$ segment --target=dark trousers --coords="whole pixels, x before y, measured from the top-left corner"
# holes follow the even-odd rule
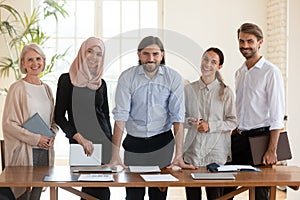
[[[49,166],[49,153],[47,149],[35,148],[33,148],[33,166]],[[41,195],[42,189],[42,187],[34,187],[29,191],[27,191],[18,198],[16,199],[21,200],[39,200]]]
[[[202,198],[202,194],[201,187],[187,187],[185,188],[186,192],[186,196],[187,200],[201,200]],[[219,187],[207,187],[205,188],[206,192],[206,195],[208,200],[213,200],[218,198],[222,196],[223,196],[223,188]]]
[[[267,127],[266,130],[258,131],[259,129],[256,129],[248,131],[247,132],[246,134],[240,134],[236,133],[231,136],[231,142],[232,158],[232,162],[226,164],[230,164],[237,165],[235,164],[249,165],[253,165],[252,157],[251,152],[249,141],[249,137],[271,134]],[[268,200],[269,198],[269,187],[255,187],[255,200]],[[236,188],[229,187],[225,187],[224,190],[224,194],[226,194],[236,189]]]
[[[160,134],[149,138],[142,138],[134,137],[129,134],[128,133],[125,139],[124,138],[123,146],[125,150],[124,159],[124,163],[129,166],[132,165],[148,166],[149,165],[157,165],[161,168],[166,166],[170,164],[172,160],[174,149],[174,138],[173,134],[171,130]],[[126,190],[126,200],[143,200],[145,195],[145,188],[142,187],[138,188],[132,188],[128,187]],[[148,190],[149,200],[165,200],[167,195],[167,189],[163,192],[157,187],[153,188],[151,186]]]
[[[110,198],[110,191],[108,187],[83,187],[82,190],[82,192],[86,193],[101,200],[109,200]],[[81,200],[84,200],[82,197]]]
[[[9,187],[0,187],[0,199],[3,200],[15,200],[15,197],[13,193]]]
[[[139,187],[127,187],[126,190],[126,200],[144,200],[145,192],[145,188]],[[165,200],[167,196],[167,187],[166,190],[162,192],[159,188],[155,187],[149,187],[148,190],[149,200]]]

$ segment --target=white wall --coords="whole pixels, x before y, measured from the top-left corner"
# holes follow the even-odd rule
[[[165,28],[175,31],[185,35],[193,40],[205,50],[206,49],[211,46],[219,47],[225,55],[225,62],[223,66],[222,73],[227,83],[232,87],[234,86],[234,71],[241,65],[244,60],[238,49],[237,30],[242,23],[247,22],[254,22],[262,26],[262,28],[266,27],[265,1],[259,0],[228,0],[224,1],[216,0],[190,0],[186,1],[178,0],[165,0]],[[195,80],[199,78],[199,74],[191,74],[187,73],[183,75],[191,81]],[[263,54],[265,47],[268,44],[265,42],[261,50]],[[198,54],[198,59],[200,62],[201,55],[201,51]],[[175,65],[178,63],[171,63],[171,65]]]
[[[299,85],[300,81],[299,77],[300,73],[299,61],[300,31],[299,21],[300,17],[300,0],[289,0],[289,10],[288,14],[289,20],[289,35],[288,60],[288,70],[287,101],[288,125],[288,129],[291,145],[293,155],[293,159],[287,164],[292,165],[300,165],[300,133],[299,125],[300,105],[299,107],[300,102]],[[294,191],[289,188],[287,195],[289,200],[298,200],[300,197],[300,191]]]

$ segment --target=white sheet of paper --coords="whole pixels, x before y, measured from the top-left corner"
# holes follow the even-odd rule
[[[129,171],[133,173],[140,173],[155,172],[159,172],[161,171],[159,167],[160,166],[129,166]]]
[[[141,176],[144,180],[148,182],[153,181],[177,181],[179,180],[170,174],[142,174]]]
[[[103,182],[110,181],[114,181],[113,174],[81,174],[78,179],[78,181],[96,181]]]

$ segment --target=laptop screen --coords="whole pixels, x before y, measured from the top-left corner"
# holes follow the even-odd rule
[[[102,149],[102,145],[100,144],[93,144],[94,146],[94,151],[92,155],[91,156],[87,156],[84,152],[84,151],[83,147],[79,144],[70,144],[69,161],[70,166],[101,166],[101,158],[102,152],[101,154]]]

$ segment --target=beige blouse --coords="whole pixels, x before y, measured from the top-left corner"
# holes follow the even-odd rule
[[[224,88],[217,79],[207,86],[201,79],[190,84],[185,87],[185,98],[186,118],[191,117],[202,119],[208,122],[209,126],[209,131],[206,133],[200,133],[195,126],[185,126],[188,128],[184,144],[184,160],[196,166],[204,166],[213,162],[220,164],[225,164],[226,162],[231,160],[231,132],[236,126],[236,115],[234,95],[231,89],[227,86],[224,92],[223,100],[221,100],[219,91]]]

